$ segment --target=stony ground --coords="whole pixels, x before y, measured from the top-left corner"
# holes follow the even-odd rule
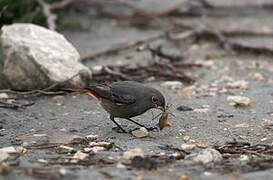
[[[207,18],[207,22],[227,34],[231,43],[225,43],[231,47],[233,42],[242,45],[230,52],[220,46],[218,41],[208,35],[214,33],[202,34],[205,38],[188,42],[168,39],[164,36],[159,36],[164,30],[154,28],[140,29],[105,19],[101,21],[93,21],[90,31],[77,32],[63,31],[66,36],[79,50],[82,57],[93,56],[82,62],[95,71],[102,65],[144,64],[160,57],[152,57],[149,51],[138,52],[136,48],[148,43],[153,47],[162,46],[165,53],[181,55],[182,44],[186,44],[185,62],[198,64],[202,67],[180,69],[197,81],[193,84],[187,84],[174,88],[164,85],[165,81],[146,79],[144,83],[160,90],[172,106],[170,110],[176,117],[170,116],[171,127],[167,127],[160,131],[154,131],[144,138],[137,138],[129,134],[119,133],[113,129],[114,125],[108,118],[108,114],[102,109],[96,100],[83,95],[72,93],[64,95],[46,96],[24,98],[24,101],[33,101],[33,105],[17,110],[4,108],[0,108],[0,147],[20,147],[20,154],[16,153],[11,154],[8,160],[10,166],[9,173],[1,176],[2,179],[109,179],[231,179],[268,179],[272,178],[273,157],[272,153],[273,97],[273,86],[272,39],[273,25],[268,22],[266,18],[262,20],[257,17],[269,17],[273,13],[259,9],[257,14],[246,13],[223,16],[217,19],[212,15]],[[214,156],[209,163],[197,163],[186,158],[190,154],[197,153],[209,147],[218,150],[223,160],[217,161]],[[171,21],[193,30],[201,22],[200,18],[191,17],[175,18]],[[155,126],[159,120],[151,120],[156,110],[135,118],[140,122],[149,126]],[[235,106],[228,99],[232,96],[249,97],[250,104]],[[130,160],[124,156],[124,152],[138,147],[143,150],[140,158],[134,158]],[[128,130],[138,127],[124,120],[118,121]],[[77,151],[85,152],[86,157],[74,157]],[[111,53],[107,51],[115,48],[126,47]],[[217,10],[207,12],[220,14],[225,12]],[[142,39],[144,42],[131,47],[130,44],[134,44]],[[73,148],[71,149],[63,148],[61,144]]]

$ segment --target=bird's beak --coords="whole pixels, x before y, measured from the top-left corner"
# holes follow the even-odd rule
[[[159,106],[157,106],[156,109],[158,109],[162,111],[165,111],[165,107]]]

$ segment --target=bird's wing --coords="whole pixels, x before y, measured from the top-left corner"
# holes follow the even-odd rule
[[[111,101],[117,104],[121,105],[125,104],[124,105],[132,104],[135,103],[136,99],[135,97],[130,90],[130,89],[127,88],[123,86],[111,86]]]
[[[114,103],[118,105],[126,105],[134,103],[136,100],[135,98],[126,87],[122,86],[117,86],[99,85],[95,85],[93,86],[89,86],[89,91],[98,98],[103,98],[109,100]]]
[[[115,103],[120,105],[133,104],[136,100],[136,98],[128,92],[125,91],[127,90],[122,89],[120,90],[116,88],[111,88],[111,101]]]

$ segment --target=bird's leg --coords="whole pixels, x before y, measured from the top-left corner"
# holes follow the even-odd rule
[[[115,121],[113,116],[110,116],[110,120],[114,122],[117,126],[123,133],[128,133]]]
[[[140,126],[145,128],[150,131],[151,131],[155,129],[157,129],[157,127],[146,127],[146,126],[139,123],[129,118],[125,118],[128,120],[131,122],[132,122]]]

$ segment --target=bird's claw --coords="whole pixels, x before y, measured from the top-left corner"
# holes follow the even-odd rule
[[[159,130],[160,129],[156,126],[151,126],[153,127],[144,127],[149,131],[153,131],[158,132]]]
[[[112,130],[118,133],[129,133],[122,128],[115,126],[117,127],[113,127]]]

